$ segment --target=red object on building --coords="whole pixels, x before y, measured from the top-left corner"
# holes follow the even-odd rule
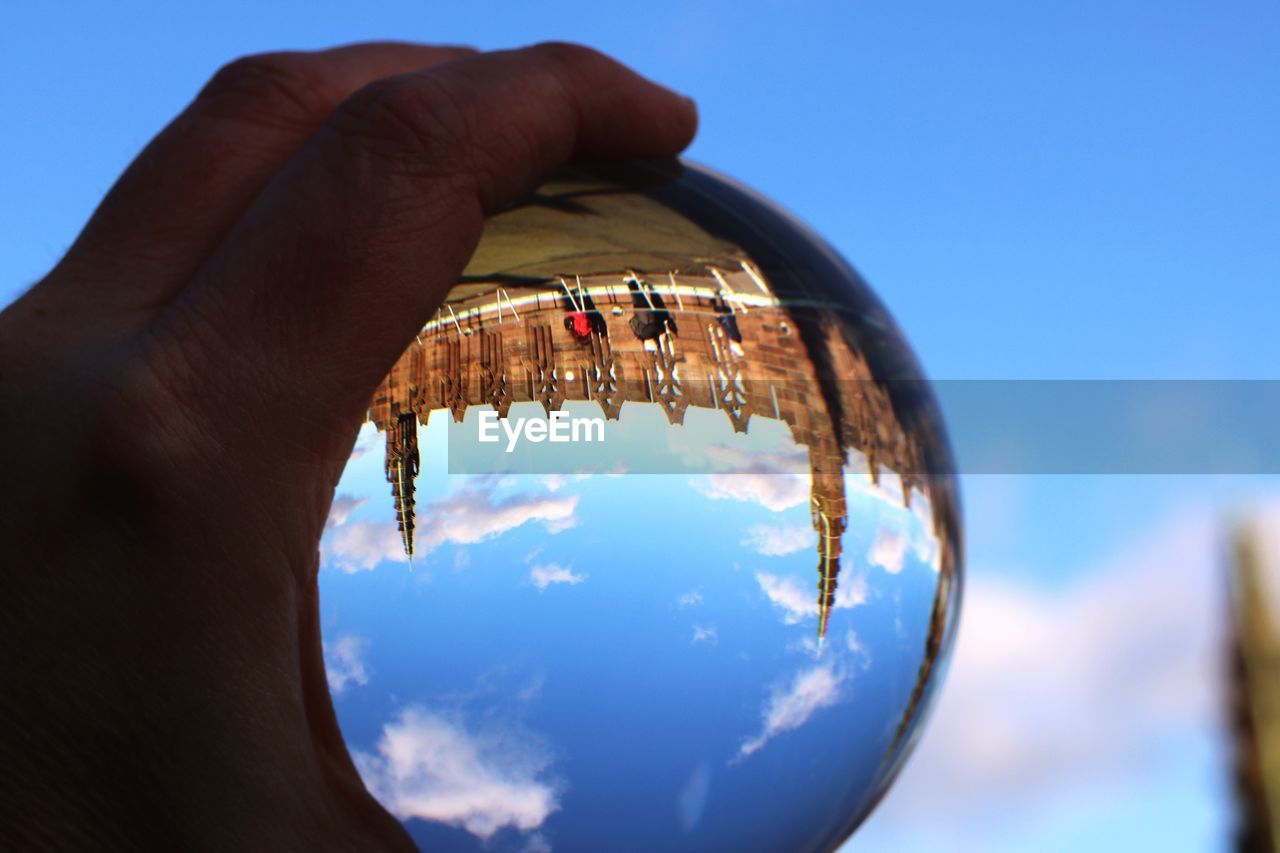
[[[591,332],[591,323],[585,312],[578,311],[567,314],[570,321],[570,330],[577,338],[588,338]]]

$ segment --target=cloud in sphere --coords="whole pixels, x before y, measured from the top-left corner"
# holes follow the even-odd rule
[[[766,572],[758,572],[755,577],[762,591],[772,604],[782,610],[786,624],[794,624],[808,618],[816,618],[819,611],[816,588],[810,583],[801,582],[794,576],[781,576]],[[837,587],[833,609],[847,609],[865,603],[867,594],[865,577],[859,576],[852,578],[842,578]]]
[[[578,496],[532,492],[498,494],[503,484],[499,478],[476,478],[462,488],[420,508],[417,514],[416,552],[423,557],[446,543],[472,544],[494,538],[530,522],[540,522],[549,533],[559,533],[574,526]],[[392,518],[385,521],[349,520],[352,508],[344,503],[342,516],[331,512],[330,521],[332,527],[323,544],[322,555],[326,562],[347,573],[373,569],[384,560],[403,562],[407,561],[399,531]]]
[[[831,665],[827,664],[800,671],[787,687],[775,690],[762,711],[763,725],[759,733],[743,742],[735,759],[740,762],[765,746],[774,736],[801,727],[819,710],[835,704],[839,698],[840,686],[846,678]]]
[[[755,503],[776,513],[809,502],[811,480],[806,452],[802,450],[779,452],[749,452],[743,449],[712,445],[705,450],[706,456],[723,471],[696,478],[692,482],[694,488],[712,500],[731,500]]]
[[[813,547],[817,537],[811,527],[795,524],[767,525],[762,524],[750,527],[742,544],[765,556],[783,556]]]
[[[677,604],[681,609],[698,605],[703,602],[703,593],[699,590],[692,590],[677,597]]]
[[[338,494],[332,503],[327,521],[326,527],[334,527],[341,526],[347,523],[352,513],[367,502],[367,498],[358,497],[347,494]]]
[[[406,562],[402,540],[395,523],[364,520],[340,523],[327,540],[327,547],[322,549],[325,560],[341,570],[348,573],[371,570],[384,560]]]
[[[693,625],[694,634],[691,643],[695,644],[705,642],[714,645],[718,643],[718,629],[714,626]]]
[[[574,526],[578,497],[537,493],[519,493],[502,497],[495,495],[497,483],[482,483],[461,490],[427,506],[418,513],[418,544],[424,554],[445,543],[472,544],[493,538],[530,522],[541,522],[550,533],[559,533]]]
[[[891,574],[898,574],[902,570],[907,549],[907,535],[903,532],[882,527],[878,530],[868,553],[868,562],[872,565],[879,566]]]
[[[808,476],[773,474],[713,474],[695,482],[698,490],[712,500],[730,500],[755,503],[774,512],[779,512],[808,502],[810,497],[810,485]]]
[[[464,829],[483,841],[506,828],[528,833],[538,829],[559,807],[559,787],[547,777],[551,756],[528,731],[471,730],[458,718],[412,706],[403,710],[397,719],[385,725],[374,754],[355,751],[354,760],[369,790],[393,815],[402,820],[420,818]]]
[[[557,564],[549,564],[532,567],[530,574],[530,581],[540,590],[544,590],[549,586],[558,584],[577,585],[586,579],[586,574],[575,574],[570,568],[561,566]]]
[[[364,685],[368,683],[370,675],[364,659],[370,645],[368,639],[353,634],[347,634],[341,636],[331,643],[324,643],[323,647],[326,678],[331,691],[335,695],[343,693],[350,685]]]

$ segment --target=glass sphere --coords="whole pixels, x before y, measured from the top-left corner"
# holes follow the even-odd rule
[[[855,272],[815,235],[763,199],[703,168],[673,161],[568,170],[492,218],[464,275],[378,389],[337,492],[322,544],[321,605],[327,674],[340,725],[367,786],[424,849],[506,851],[828,850],[840,845],[883,796],[917,737],[952,647],[961,583],[960,528],[950,452],[929,387],[891,318]]]

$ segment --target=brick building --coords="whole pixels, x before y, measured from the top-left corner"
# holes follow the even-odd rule
[[[752,265],[740,261],[736,270],[710,266],[701,273],[640,274],[635,271],[557,279],[537,286],[470,286],[454,291],[383,381],[372,402],[368,418],[387,436],[386,469],[407,554],[413,553],[414,476],[418,466],[416,427],[438,411],[460,422],[470,406],[490,407],[504,417],[514,402],[536,402],[550,415],[568,401],[595,401],[606,419],[618,419],[627,405],[658,405],[672,425],[680,425],[689,406],[722,411],[735,431],[745,432],[753,417],[784,421],[796,443],[809,449],[812,520],[818,539],[818,636],[824,636],[838,581],[842,537],[848,525],[844,470],[851,448],[864,454],[874,482],[883,466],[902,476],[904,502],[909,504],[913,489],[928,494],[919,444],[898,424],[888,393],[875,382],[865,359],[847,345],[831,312],[782,307]],[[823,384],[819,372],[823,369],[840,380]],[[942,557],[950,572],[950,552]]]

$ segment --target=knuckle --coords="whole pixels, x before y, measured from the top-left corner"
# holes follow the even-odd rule
[[[374,161],[381,169],[389,169],[394,176],[432,180],[435,193],[443,191],[477,194],[476,139],[465,96],[453,85],[430,74],[421,74],[408,79],[392,78],[371,83],[341,104],[331,117],[330,127],[342,139],[345,154],[358,160]]]
[[[251,55],[239,58],[224,66],[212,77],[197,99],[206,109],[226,118],[263,123],[315,123],[328,113],[333,97],[333,85],[322,64],[307,54],[282,52]]]
[[[173,312],[164,324],[154,324],[142,329],[113,375],[120,378],[109,389],[107,408],[112,421],[129,425],[131,431],[155,444],[157,449],[167,448],[165,457],[192,459],[219,453],[220,448],[209,427],[207,413],[218,410],[220,401],[213,398],[219,385],[210,379],[219,371],[228,370],[232,342],[218,340],[214,323],[206,322],[192,312]]]
[[[434,162],[451,160],[466,148],[464,141],[467,135],[465,110],[459,100],[430,75],[422,75],[411,83],[398,79],[381,80],[368,85],[341,105],[335,113],[334,127],[342,135],[363,146],[368,146],[372,153],[391,157]]]
[[[262,468],[249,469],[206,419],[185,407],[173,384],[182,367],[174,370],[170,359],[161,364],[139,352],[132,352],[112,369],[110,388],[93,415],[87,451],[76,468],[76,494],[105,530],[127,535],[126,542],[142,540],[151,548],[158,541],[186,550],[196,541],[215,547],[220,555],[246,545],[255,554],[277,555],[281,539],[272,537],[273,527],[255,508],[252,492],[244,487]],[[215,541],[207,539],[211,520],[225,522],[237,518],[237,537]],[[286,587],[260,576],[263,590],[279,595]],[[146,558],[155,552],[150,550],[138,564],[140,572],[166,565]],[[207,555],[183,550],[189,559]],[[296,577],[305,577],[304,569],[294,569]],[[278,558],[281,564],[289,563],[287,555]]]
[[[600,68],[608,62],[605,56],[595,49],[574,43],[559,41],[547,41],[535,45],[530,49],[532,53],[550,64],[572,71]]]
[[[107,514],[129,518],[146,518],[162,513],[183,489],[182,475],[197,447],[190,421],[165,388],[162,376],[145,361],[129,359],[114,368],[111,382],[93,420],[92,439],[86,459],[80,470],[83,481],[83,493]]]
[[[576,96],[587,91],[613,87],[617,82],[621,66],[604,54],[585,46],[563,42],[544,42],[529,49],[535,60],[543,65],[549,82],[566,101],[573,102],[577,100]]]

